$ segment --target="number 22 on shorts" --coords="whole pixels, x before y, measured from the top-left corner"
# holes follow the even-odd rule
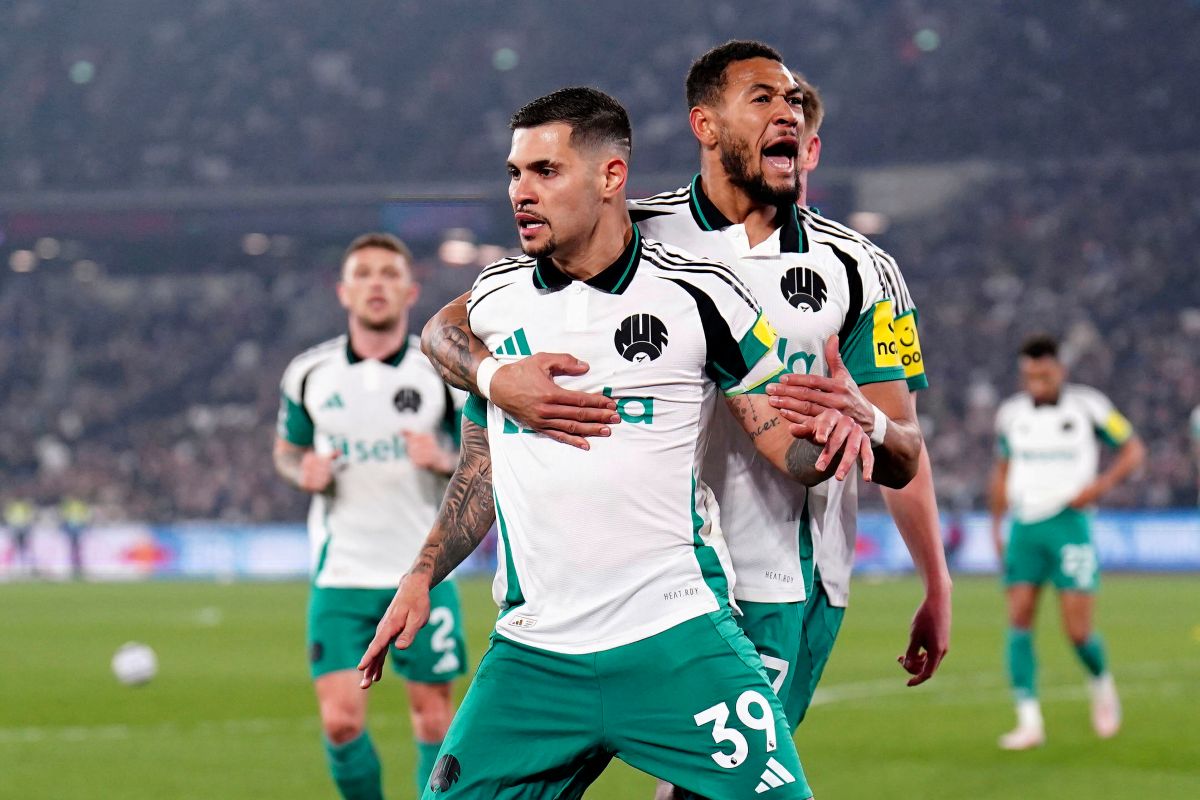
[[[737,729],[725,726],[731,713],[727,703],[722,702],[694,715],[695,725],[700,726],[713,723],[712,738],[718,744],[731,743],[734,751],[730,754],[720,750],[711,754],[712,759],[722,768],[731,769],[745,762],[749,749],[749,744],[745,736]],[[737,718],[746,728],[764,732],[766,752],[773,752],[777,745],[774,715],[768,702],[758,691],[748,690],[741,694],[735,705]],[[760,715],[754,716],[751,709],[757,709]]]

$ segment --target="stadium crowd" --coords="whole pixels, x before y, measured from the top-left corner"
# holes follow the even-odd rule
[[[155,277],[120,272],[121,245],[108,245],[108,275],[76,274],[51,262],[32,274],[7,274],[0,285],[0,402],[6,423],[0,431],[0,466],[7,479],[6,494],[26,494],[50,506],[65,492],[90,499],[101,518],[149,520],[208,519],[268,521],[301,518],[307,499],[278,479],[271,465],[270,444],[281,370],[294,353],[341,331],[345,320],[332,295],[339,249],[327,243],[301,247],[278,257],[212,259],[207,253]],[[1074,378],[1104,389],[1133,422],[1151,449],[1146,475],[1114,493],[1110,505],[1152,507],[1194,505],[1196,480],[1188,443],[1188,415],[1200,391],[1195,355],[1200,345],[1200,299],[1190,257],[1200,240],[1199,167],[1176,162],[1148,166],[1114,162],[1109,167],[1017,169],[974,186],[940,213],[896,226],[878,240],[900,260],[920,308],[922,339],[932,386],[919,402],[942,502],[951,508],[982,507],[994,444],[993,423],[996,404],[1015,389],[1015,352],[1024,335],[1041,329],[1062,335]],[[426,288],[412,327],[468,284],[473,274],[421,255],[417,268]]]
[[[535,25],[502,2],[436,3],[396,0],[336,4],[307,0],[203,0],[185,5],[128,0],[115,6],[50,0],[16,0],[0,29],[0,187],[16,190],[192,186],[300,185],[427,179],[478,179],[500,173],[508,113],[531,97],[568,83],[592,83],[620,97],[630,110],[636,133],[636,168],[667,172],[689,169],[694,158],[682,102],[682,78],[691,60],[725,30],[773,42],[823,87],[830,107],[825,135],[839,164],[1181,151],[1200,141],[1200,88],[1191,77],[1200,66],[1200,4],[1195,0],[1167,0],[1148,14],[1117,0],[1014,4],[996,0],[966,5],[948,0],[772,0],[745,16],[734,2],[672,3],[534,4]]]

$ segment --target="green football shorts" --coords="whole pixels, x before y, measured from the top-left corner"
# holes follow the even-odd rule
[[[820,580],[815,563],[811,531],[806,524],[800,530],[801,565],[807,600],[802,603],[764,603],[738,601],[744,615],[736,619],[761,656],[773,686],[782,702],[787,720],[794,731],[804,719],[833,648],[845,614],[845,609],[831,605]]]
[[[330,672],[355,669],[375,634],[376,627],[396,593],[391,589],[372,589],[312,587],[309,600],[307,634],[311,673],[314,679]],[[417,635],[409,648],[402,650],[392,647],[390,654],[394,671],[409,680],[424,683],[442,683],[450,681],[466,672],[467,661],[458,594],[454,582],[444,581],[430,591],[431,613],[428,622]]]
[[[1099,586],[1099,564],[1090,533],[1090,520],[1088,514],[1077,509],[1067,508],[1055,516],[1035,523],[1012,522],[1010,536],[1005,552],[1004,585],[1025,584],[1041,585],[1049,581],[1060,591],[1095,592]]]
[[[800,644],[796,654],[794,669],[795,676],[787,694],[783,696],[785,712],[794,729],[802,722],[806,715],[831,654],[845,615],[845,608],[832,605],[819,578],[819,570],[814,570],[815,578],[804,606],[804,616]]]
[[[694,619],[637,642],[591,654],[569,655],[524,646],[496,633],[449,731],[423,797],[427,800],[469,798],[481,800],[567,800],[580,797],[614,756],[643,771],[714,800],[740,800],[769,792],[772,800],[804,799],[811,796],[781,705],[770,686],[760,660],[726,608]]]

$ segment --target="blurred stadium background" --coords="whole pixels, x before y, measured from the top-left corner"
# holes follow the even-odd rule
[[[1001,597],[988,577],[960,579],[954,650],[941,678],[907,694],[894,666],[917,587],[903,574],[907,558],[884,514],[863,517],[857,597],[825,684],[829,693],[798,739],[822,799],[915,792],[930,797],[1200,797],[1200,623],[1197,441],[1188,416],[1200,400],[1200,2],[867,0],[674,3],[316,2],[309,0],[11,0],[0,7],[0,501],[31,506],[37,578],[70,577],[68,528],[81,531],[84,584],[34,581],[6,526],[0,536],[0,797],[330,797],[303,660],[303,578],[310,556],[302,526],[307,499],[275,477],[269,453],[281,370],[294,354],[345,326],[332,294],[343,245],[363,230],[388,229],[413,245],[424,290],[414,324],[470,285],[477,268],[514,246],[503,187],[508,113],[535,95],[573,82],[600,86],[627,104],[634,121],[634,195],[683,185],[696,161],[681,85],[692,58],[734,36],[769,41],[823,90],[828,110],[811,198],[824,212],[869,234],[896,257],[918,302],[931,386],[919,403],[957,573],[993,572],[983,507],[996,404],[1015,388],[1015,347],[1029,331],[1060,334],[1075,379],[1102,388],[1133,422],[1151,450],[1146,472],[1110,496],[1096,528],[1103,563],[1139,575],[1112,579],[1100,601],[1119,679],[1127,675],[1128,731],[1109,744],[1084,737],[1082,703],[1064,704],[1049,749],[1020,759],[992,751],[1010,712],[1000,672]],[[144,639],[160,650],[161,678],[133,693],[106,673],[109,655],[125,639]],[[1049,687],[1075,700],[1077,679],[1051,624],[1043,627]],[[394,786],[408,751],[401,697],[382,715]],[[483,650],[490,606],[482,579],[466,584],[475,656]],[[647,797],[646,781],[627,770],[605,779],[588,797]],[[486,548],[467,571],[487,572]]]

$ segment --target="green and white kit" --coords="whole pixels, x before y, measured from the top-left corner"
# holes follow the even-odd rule
[[[308,633],[310,661],[314,676],[338,669],[354,669],[365,650],[402,574],[410,567],[433,524],[448,479],[413,464],[408,458],[404,432],[435,434],[445,446],[454,446],[458,437],[463,394],[446,386],[421,351],[416,337],[408,337],[400,351],[381,361],[357,357],[345,334],[306,351],[292,361],[283,375],[277,432],[286,442],[324,454],[335,453],[333,491],[313,496],[308,519],[313,566]],[[440,627],[432,621],[420,643],[394,664],[414,680],[448,681],[466,670],[460,615],[453,587],[446,588],[438,616]]]
[[[1060,589],[1088,592],[1098,589],[1099,563],[1090,535],[1089,510],[1069,508],[1070,502],[1098,476],[1100,442],[1115,448],[1127,441],[1133,432],[1129,422],[1100,391],[1082,385],[1065,384],[1056,403],[1035,404],[1031,396],[1024,392],[1007,399],[999,408],[996,421],[999,455],[1008,462],[1005,492],[1013,522],[1005,552],[1005,583],[1052,583]]]
[[[759,392],[782,371],[772,330],[746,285],[728,268],[642,237],[636,226],[627,248],[611,265],[588,281],[573,281],[548,259],[510,258],[483,269],[468,303],[470,327],[502,361],[536,351],[570,352],[590,364],[586,375],[559,379],[567,388],[609,394],[624,421],[584,453],[520,428],[498,408],[471,398],[465,413],[488,430],[500,537],[494,595],[501,609],[492,644],[445,741],[426,798],[578,798],[613,756],[690,790],[729,800],[763,794],[785,799],[810,797],[785,717],[754,649],[733,621],[727,603],[732,580],[712,493],[698,476],[707,444],[708,418],[716,395]]]
[[[838,334],[842,359],[859,385],[906,378],[906,364],[912,371],[909,385],[920,385],[924,378],[911,300],[892,259],[865,239],[811,211],[788,205],[777,210],[784,223],[768,238],[751,249],[743,225],[730,222],[706,196],[698,175],[687,187],[630,203],[631,214],[648,234],[735,267],[738,276],[752,289],[779,334],[778,353],[789,372],[828,375],[823,344],[830,334]],[[857,469],[844,482],[828,481],[807,491],[781,475],[757,453],[730,415],[718,409],[714,422],[714,441],[702,471],[721,503],[721,522],[737,577],[733,594],[746,613],[737,619],[756,646],[779,687],[793,725],[802,717],[829,653],[813,653],[792,605],[806,601],[806,573],[811,584],[815,548],[822,619],[840,613],[848,598],[857,516]],[[894,316],[893,297],[905,303],[903,322]],[[833,636],[814,638],[831,650]],[[896,341],[899,329],[904,330],[906,347]]]

